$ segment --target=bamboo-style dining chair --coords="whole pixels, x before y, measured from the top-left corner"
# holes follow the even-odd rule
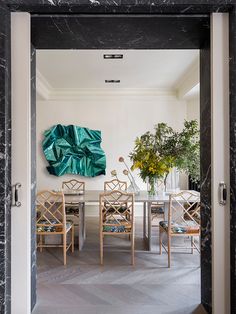
[[[165,218],[164,203],[159,201],[159,202],[152,201],[150,205],[151,207],[151,226],[154,227],[159,227],[158,219],[162,219],[164,220]],[[164,184],[162,180],[158,180],[157,185],[157,189],[161,188]]]
[[[66,194],[84,194],[85,190],[85,182],[82,182],[75,179],[73,179],[71,180],[62,182],[62,189],[65,195]],[[78,202],[74,202],[76,201],[70,202],[66,201],[65,204],[66,211],[67,215],[72,214],[76,216],[80,215],[79,214],[79,206],[84,206],[84,203]]]
[[[160,225],[156,221],[160,219],[165,219],[164,203],[162,202],[153,202],[150,204],[151,208],[151,226],[153,227],[157,227]]]
[[[123,181],[121,181],[118,179],[114,179],[110,181],[105,181],[104,184],[104,191],[109,191],[116,190],[127,191],[127,182]]]
[[[82,208],[83,210],[85,206],[85,202],[73,201],[69,201],[66,199],[65,203],[66,215],[76,217],[76,222],[77,223],[73,224],[79,228],[82,228],[82,233],[85,229],[84,223],[84,217],[80,217],[79,213]],[[84,194],[85,192],[85,182],[76,180],[77,179],[73,179],[71,180],[62,182],[62,189],[65,195],[66,194]],[[81,248],[80,240],[79,237],[79,233],[81,232],[78,232],[78,243],[79,251]],[[83,224],[83,226],[80,225]]]
[[[124,191],[118,190],[112,190],[112,191],[101,193],[99,197],[100,228],[100,261],[103,266],[103,246],[104,236],[108,235],[121,234],[130,235],[131,239],[131,264],[134,265],[134,197],[133,193],[128,193]]]
[[[126,181],[122,181],[116,178],[117,179],[114,179],[110,181],[105,181],[104,184],[104,191],[108,191],[117,190],[126,191],[127,193],[127,183]],[[131,239],[130,235],[128,235],[129,240]],[[111,208],[108,210],[113,211],[113,209]]]
[[[171,194],[169,198],[168,221],[162,221],[159,223],[160,229],[159,227],[160,254],[162,254],[162,246],[168,254],[168,266],[170,269],[171,263],[171,237],[187,236],[191,238],[191,245],[190,247],[192,255],[195,248],[200,254],[199,248],[194,241],[194,237],[200,237],[200,195],[198,192],[188,191],[182,191],[181,193],[175,194]],[[162,240],[163,233],[167,233],[167,249]],[[174,249],[183,249],[183,247],[176,247],[175,245]]]
[[[73,179],[68,181],[63,181],[62,184],[62,189],[65,191],[69,191],[67,192],[74,191],[79,193],[77,194],[83,194],[85,191],[85,182],[76,180],[77,179]]]
[[[74,225],[72,221],[66,221],[65,206],[65,202],[63,193],[59,192],[55,193],[51,191],[45,190],[37,193],[36,200],[36,231],[39,238],[39,243],[38,241],[37,246],[42,253],[43,247],[63,247],[63,260],[65,266],[66,264],[66,253],[70,247],[72,252],[74,252]],[[44,240],[45,236],[49,236],[51,235],[62,235],[62,244],[45,244],[43,240]],[[70,231],[71,234],[70,241],[67,245],[67,235]]]

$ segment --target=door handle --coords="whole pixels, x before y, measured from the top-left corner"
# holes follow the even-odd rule
[[[21,206],[21,202],[19,200],[19,190],[21,187],[21,183],[16,183],[14,186],[14,193],[13,191],[14,198],[12,206],[20,207]]]
[[[227,187],[225,183],[224,182],[220,182],[219,185],[219,204],[223,206],[226,205],[227,199]]]

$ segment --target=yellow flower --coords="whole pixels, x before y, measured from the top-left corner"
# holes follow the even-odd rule
[[[141,169],[142,167],[142,162],[138,161],[137,161],[132,165],[131,169],[132,167],[132,170],[137,169]]]

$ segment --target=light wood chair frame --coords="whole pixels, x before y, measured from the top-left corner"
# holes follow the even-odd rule
[[[162,202],[152,202],[150,206],[151,206],[151,222],[152,222],[151,226],[154,227],[159,227],[159,224],[153,224],[153,222],[155,218],[159,218],[164,220],[165,218],[165,212],[164,210],[165,204]],[[152,212],[152,208],[156,208],[158,207],[163,209],[163,213],[154,213]]]
[[[85,193],[85,182],[76,180],[77,179],[73,179],[68,181],[63,181],[62,184],[62,189],[64,193],[66,188],[69,190],[75,190],[79,192]],[[76,207],[76,208],[81,205],[84,206],[84,203],[78,202],[65,202],[65,207]],[[73,214],[75,215],[73,216],[79,216],[77,215]]]
[[[71,180],[62,182],[62,189],[65,193],[65,188],[69,190],[75,190],[82,193],[83,195],[85,192],[85,183],[84,181],[80,181],[75,179],[71,179]],[[79,219],[80,218],[79,215],[80,206],[82,206],[84,210],[85,204],[84,202],[65,202],[65,207],[72,208],[78,208],[78,213],[67,214],[67,216],[73,216]],[[79,232],[78,234],[78,247],[80,251],[80,245]],[[79,228],[80,228],[80,222],[76,223],[73,225]],[[85,229],[85,226],[83,226],[83,229]]]
[[[66,188],[70,190],[75,190],[80,191],[84,193],[85,191],[85,182],[74,179],[72,179],[68,181],[63,181],[62,184],[62,189],[64,190]]]
[[[131,240],[131,264],[134,265],[134,204],[134,197],[133,193],[128,193],[124,191],[116,190],[112,190],[112,191],[101,193],[99,197],[99,204],[100,238],[100,262],[103,266],[103,249],[104,236],[109,235],[129,235]],[[104,226],[122,226],[127,227],[127,231],[123,232],[108,232],[104,231]],[[112,219],[117,223],[111,224],[113,223],[107,223],[107,219]],[[112,211],[108,210],[112,207]],[[125,210],[122,209],[125,208]]]
[[[158,207],[163,209],[164,212],[164,210],[165,204],[162,202],[152,202],[150,206],[151,206],[151,227],[159,227],[159,224],[153,224],[154,219],[156,218],[165,219],[165,212],[161,213],[154,213],[152,212],[152,208],[154,208]],[[158,179],[157,184],[157,188],[158,188],[164,184],[163,180]]]
[[[63,262],[65,266],[67,262],[66,255],[67,251],[71,248],[71,251],[74,252],[74,224],[72,223],[68,229],[67,224],[65,210],[65,203],[64,194],[61,192],[54,192],[47,190],[43,190],[45,191],[38,192],[36,198],[36,209],[37,213],[36,224],[36,233],[39,238],[39,242],[37,244],[37,248],[39,248],[41,253],[44,247],[63,247]],[[45,236],[51,236],[53,235],[62,235],[62,244],[45,244],[43,240],[45,240]],[[55,227],[62,231],[51,231],[53,232],[45,231],[38,231],[38,227]],[[67,235],[70,231],[71,235],[70,241],[67,245]],[[51,219],[52,219],[57,223],[52,223]],[[48,223],[41,223],[45,220]]]
[[[171,194],[169,197],[168,222],[168,227],[166,231],[160,224],[159,229],[159,244],[160,254],[162,254],[162,247],[167,252],[168,256],[168,268],[172,267],[171,266],[171,237],[189,236],[191,240],[191,244],[190,248],[192,255],[195,248],[200,254],[200,250],[194,241],[194,237],[199,237],[199,244],[200,242],[200,232],[201,228],[200,223],[194,216],[198,213],[200,216],[200,193],[193,191],[183,191],[176,194]],[[182,233],[178,233],[172,232],[172,228],[170,226],[180,218],[183,225],[189,226],[188,221],[193,221],[196,226],[198,231],[192,231]],[[163,239],[162,237],[165,232],[167,235],[167,248],[163,243]],[[174,246],[174,249],[184,249],[182,248],[188,249],[187,247],[183,247]],[[177,212],[177,215],[173,220],[173,211],[176,215]],[[184,216],[188,217],[187,221]]]
[[[127,183],[126,181],[122,181],[118,179],[112,179],[114,180],[106,181],[104,183],[104,191],[109,191],[116,190],[127,191]]]

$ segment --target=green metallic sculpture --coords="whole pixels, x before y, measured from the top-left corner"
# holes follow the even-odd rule
[[[72,125],[66,126],[58,124],[46,131],[44,133],[45,138],[43,142],[43,149],[46,159],[50,165],[47,168],[48,172],[53,175],[60,176],[66,174],[78,174],[83,176],[94,177],[105,173],[106,165],[106,159],[104,151],[100,148],[101,140],[101,131],[95,130],[90,130],[90,129]]]

